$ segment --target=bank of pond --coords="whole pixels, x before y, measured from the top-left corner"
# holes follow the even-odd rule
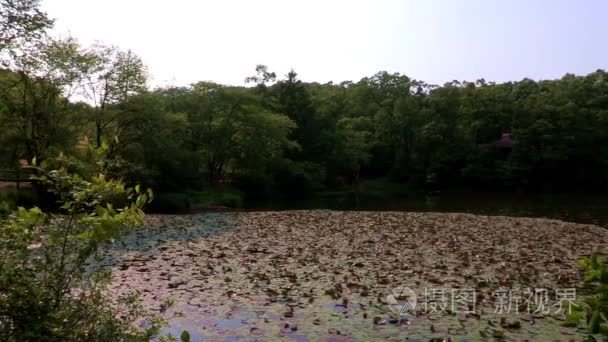
[[[147,208],[148,213],[181,214],[215,211],[258,211],[307,210],[324,209],[354,211],[400,211],[423,212],[455,212],[488,215],[495,215],[560,219],[566,221],[591,224],[608,227],[608,195],[581,193],[552,193],[501,191],[483,191],[472,189],[447,189],[439,191],[427,191],[402,184],[385,181],[368,181],[361,184],[357,189],[351,188],[334,191],[322,191],[300,198],[296,198],[275,194],[260,196],[258,194],[245,192],[230,186],[226,186],[198,191],[178,192],[156,192],[153,201]],[[17,205],[26,206],[41,205],[41,198],[30,188],[21,189],[5,188],[0,190],[0,213],[7,212]]]

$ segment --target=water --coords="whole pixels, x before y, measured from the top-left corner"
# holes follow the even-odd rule
[[[591,224],[608,227],[608,196],[577,194],[560,195],[552,194],[548,195],[530,194],[496,193],[461,191],[450,191],[432,195],[420,195],[397,199],[391,198],[361,198],[357,199],[352,196],[319,198],[303,200],[290,200],[255,202],[249,204],[246,210],[283,210],[316,209],[381,211],[445,212],[459,212],[486,215],[499,215],[521,217],[533,217],[557,219],[572,222]]]

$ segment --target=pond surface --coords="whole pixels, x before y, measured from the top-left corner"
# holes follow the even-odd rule
[[[427,341],[431,340],[476,341],[502,340],[509,341],[533,340],[544,341],[566,340],[583,341],[586,331],[584,327],[564,327],[565,313],[559,310],[555,289],[578,288],[584,293],[577,262],[581,257],[593,253],[608,254],[608,230],[590,225],[580,225],[552,220],[455,214],[372,211],[354,211],[301,210],[297,211],[275,211],[202,213],[194,215],[149,215],[146,226],[135,229],[105,252],[105,264],[113,266],[113,279],[110,290],[116,296],[138,291],[145,307],[167,315],[169,326],[164,332],[178,335],[187,329],[194,341],[381,341]],[[538,307],[517,305],[515,311],[497,312],[496,292],[506,289],[545,289],[551,294],[545,304],[550,311],[538,311]],[[399,316],[391,308],[389,294],[404,286],[415,292],[418,305],[412,314]],[[454,306],[454,292],[464,289],[474,292],[466,307]],[[163,303],[171,299],[176,306],[163,311]]]
[[[418,195],[406,198],[361,198],[357,199],[353,197],[331,197],[302,200],[290,200],[255,202],[248,204],[246,210],[277,210],[322,209],[364,211],[400,211],[423,212],[456,212],[486,215],[495,215],[521,217],[548,218],[572,222],[598,225],[608,228],[608,196],[602,195],[569,194],[559,195],[554,194],[548,195],[480,192],[462,191],[449,191],[431,195]]]

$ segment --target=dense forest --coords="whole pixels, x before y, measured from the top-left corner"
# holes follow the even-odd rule
[[[144,211],[181,213],[240,206],[260,199],[345,198],[389,199],[456,188],[474,191],[597,193],[608,191],[608,74],[602,69],[585,76],[568,74],[557,80],[525,80],[504,83],[454,81],[438,86],[385,70],[356,82],[304,83],[293,70],[282,77],[263,64],[244,77],[245,87],[203,81],[186,86],[153,87],[144,59],[132,51],[99,43],[86,47],[72,37],[53,38],[49,33],[54,23],[40,8],[40,0],[0,0],[0,341],[161,341],[250,340],[432,340],[542,340],[583,339],[595,341],[608,334],[608,269],[606,263],[608,236],[604,227],[540,218],[405,211],[268,210],[186,215],[144,215]]]
[[[438,86],[397,73],[381,72],[357,81],[324,84],[303,82],[293,70],[284,76],[277,76],[268,66],[258,65],[246,79],[247,87],[200,82],[184,87],[150,88],[145,63],[134,52],[100,44],[83,46],[73,38],[54,39],[43,33],[53,22],[23,10],[31,22],[30,33],[20,38],[21,32],[4,29],[0,46],[3,68],[0,72],[0,169],[16,168],[21,160],[45,160],[61,153],[72,156],[85,145],[105,148],[114,159],[118,159],[114,172],[130,183],[140,183],[154,189],[160,202],[182,201],[185,195],[213,189],[234,189],[251,197],[304,197],[331,191],[357,191],[358,184],[367,180],[380,180],[414,189],[438,189],[456,187],[518,191],[565,191],[584,190],[605,191],[608,187],[608,75],[602,69],[582,77],[568,74],[557,80],[524,80],[499,84],[481,79],[474,82],[454,81]]]

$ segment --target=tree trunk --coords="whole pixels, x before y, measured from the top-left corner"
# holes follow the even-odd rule
[[[96,120],[95,124],[96,126],[96,147],[99,148],[101,147],[102,143],[102,128],[100,120]]]

